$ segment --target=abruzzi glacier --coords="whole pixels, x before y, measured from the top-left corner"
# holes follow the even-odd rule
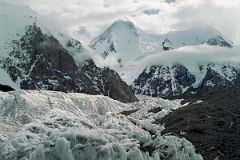
[[[239,160],[240,156],[240,51],[239,12],[240,0],[234,0],[86,0],[0,0],[0,160],[204,160]]]
[[[142,160],[147,159],[155,160],[162,159],[199,160],[203,159],[200,155],[195,153],[195,149],[189,141],[173,136],[162,136],[158,133],[165,127],[151,124],[156,116],[164,116],[171,110],[181,106],[178,101],[172,101],[160,99],[151,99],[131,104],[124,104],[103,96],[94,96],[76,93],[68,94],[64,93],[47,91],[17,91],[6,93],[1,92],[1,109],[1,125],[0,136],[2,140],[8,139],[0,143],[0,158],[4,160],[7,159],[28,159],[37,160],[52,159],[71,160],[75,159],[88,160],[108,159],[131,160]],[[145,119],[141,119],[146,116],[146,110],[151,109],[152,106],[164,108],[158,115],[148,115]],[[130,109],[140,109],[134,116],[125,116],[119,112]],[[154,135],[149,134],[154,133]]]

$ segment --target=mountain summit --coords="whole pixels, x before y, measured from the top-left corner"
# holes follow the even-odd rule
[[[140,29],[135,26],[135,24],[130,21],[123,20],[119,20],[117,21],[116,21],[104,32],[93,40],[91,42],[89,46],[93,49],[100,53],[102,53],[104,57],[107,57],[111,52],[114,53],[119,53],[124,56],[133,57],[131,58],[135,58],[139,55],[133,54],[134,53],[140,52],[139,43],[139,35]]]

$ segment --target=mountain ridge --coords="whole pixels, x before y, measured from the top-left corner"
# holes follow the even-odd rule
[[[132,102],[137,100],[128,86],[114,71],[110,70],[106,72],[106,69],[98,68],[94,63],[88,52],[80,42],[71,38],[61,33],[52,33],[38,20],[37,15],[32,15],[33,12],[28,8],[15,6],[14,5],[6,4],[8,7],[0,11],[0,13],[6,13],[7,15],[0,17],[1,21],[5,27],[9,26],[13,27],[8,32],[4,33],[5,29],[1,29],[1,34],[6,35],[1,38],[1,46],[3,46],[1,52],[0,65],[9,75],[10,79],[21,89],[42,90],[40,89],[53,90],[67,92],[82,92],[90,94],[101,94],[126,102]],[[98,84],[91,76],[84,73],[93,68],[97,69],[100,73],[94,78],[99,78]],[[108,74],[112,75],[113,86],[117,84],[123,87],[120,89],[115,89],[119,87],[108,88],[108,86],[103,79],[108,79],[109,75]],[[11,10],[13,5],[18,11],[8,14]],[[80,69],[88,64],[88,68],[83,71]],[[18,21],[13,21],[11,20],[17,17]],[[102,88],[106,88],[103,91]]]
[[[216,91],[220,88],[226,88],[235,86],[238,87],[238,80],[240,76],[237,54],[237,47],[233,46],[233,43],[217,30],[215,28],[206,26],[201,26],[182,31],[172,31],[168,33],[158,35],[146,32],[132,22],[127,19],[115,21],[112,25],[90,43],[90,47],[98,54],[103,57],[103,61],[109,62],[115,61],[115,63],[107,63],[106,66],[115,69],[126,82],[130,85],[135,94],[149,96],[170,98],[177,97],[184,94],[189,93]]]
[[[89,45],[91,51],[100,57],[100,60],[95,61],[97,64],[103,66],[107,66],[113,69],[118,72],[121,77],[125,77],[128,71],[125,71],[132,67],[131,66],[149,56],[157,54],[162,54],[170,50],[174,50],[188,46],[198,46],[205,45],[210,46],[225,47],[229,48],[233,47],[233,43],[225,38],[219,31],[211,27],[199,27],[182,31],[172,31],[168,33],[162,34],[157,34],[149,33],[143,30],[138,26],[131,21],[127,19],[128,20],[118,20],[114,22],[101,34],[92,40]]]

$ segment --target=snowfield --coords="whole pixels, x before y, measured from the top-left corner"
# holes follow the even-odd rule
[[[164,126],[157,126],[150,124],[154,117],[152,113],[145,114],[149,110],[160,107],[163,109],[156,115],[161,116],[163,111],[167,113],[175,108],[181,107],[178,101],[171,101],[160,99],[151,99],[142,101],[132,104],[124,104],[106,97],[72,93],[67,94],[65,93],[45,91],[16,91],[7,93],[0,92],[0,136],[1,140],[0,147],[0,160],[14,159],[51,160],[57,159],[62,160],[72,160],[76,159],[87,160],[156,160],[162,159],[181,160],[202,160],[201,155],[195,153],[195,150],[191,143],[184,139],[172,136],[161,136],[160,133]],[[138,108],[138,111],[127,116],[119,112]]]

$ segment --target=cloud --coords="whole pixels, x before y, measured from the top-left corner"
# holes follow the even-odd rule
[[[173,26],[172,24],[172,28],[177,29],[182,29],[199,26],[200,25],[207,26],[211,26],[216,28],[222,32],[225,36],[229,38],[236,43],[240,44],[240,34],[239,30],[240,26],[240,9],[239,11],[240,2],[239,0],[235,1],[236,0],[230,1],[218,0],[207,0],[209,1],[201,0],[190,0],[186,1],[182,1],[177,4],[176,3],[177,9],[177,11],[172,15],[171,16],[178,20]]]
[[[176,2],[176,0],[165,0],[166,3],[172,3]]]
[[[7,2],[27,5],[44,17],[48,17],[48,19],[54,19],[55,24],[61,27],[67,33],[76,38],[82,38],[78,34],[82,27],[86,28],[87,32],[91,34],[91,38],[98,35],[114,21],[121,18],[126,17],[135,22],[142,28],[150,32],[158,33],[162,33],[174,30],[182,30],[201,25],[206,25],[215,27],[230,39],[236,43],[240,44],[240,12],[239,8],[240,4],[240,0],[160,0],[86,0],[29,0],[4,0]],[[155,12],[149,12],[152,8]]]
[[[229,48],[225,48],[213,46],[202,45],[200,46],[188,46],[168,51],[161,53],[150,55],[139,61],[135,61],[129,64],[125,67],[123,79],[128,83],[132,83],[134,79],[138,77],[145,68],[154,65],[170,66],[177,64],[181,64],[188,68],[190,72],[199,72],[199,65],[203,65],[214,64],[218,65],[227,64],[235,65],[240,68],[239,62],[240,64],[240,58],[239,54],[240,46],[236,46],[230,49]]]
[[[159,14],[160,10],[158,9],[147,9],[143,11],[145,14],[150,15],[155,15]]]

